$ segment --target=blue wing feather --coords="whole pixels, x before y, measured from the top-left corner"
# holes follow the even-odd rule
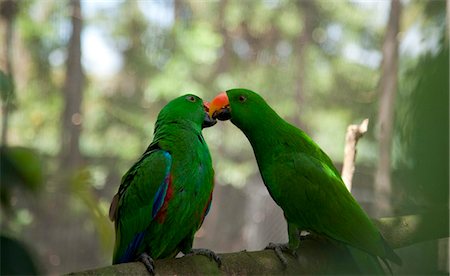
[[[210,210],[212,201],[209,201],[209,203],[204,215],[204,217],[206,217]]]
[[[164,183],[161,184],[158,189],[153,201],[152,214],[152,219],[154,218],[162,206],[163,205],[165,196],[166,196],[168,185],[167,177],[166,176]]]
[[[162,206],[164,202],[164,199],[166,195],[168,187],[170,172],[171,167],[172,159],[171,155],[167,152],[165,150],[164,155],[164,156],[168,162],[167,161],[166,167],[164,181],[159,187],[157,191],[153,200],[152,213],[152,219],[154,218]]]
[[[163,154],[165,161],[165,174],[162,182],[159,186],[153,198],[152,205],[151,217],[148,221],[152,221],[162,206],[168,189],[170,176],[170,172],[172,164],[172,158],[169,152],[163,150]],[[136,255],[136,251],[139,249],[148,229],[144,229],[143,231],[136,233],[131,241],[127,245],[125,250],[115,263],[120,263],[134,261]],[[127,180],[131,183],[132,178]],[[126,190],[124,188],[123,192]]]
[[[145,235],[145,230],[141,232],[135,235],[135,236],[130,244],[128,244],[127,248],[123,255],[120,258],[118,262],[118,263],[122,263],[127,262],[134,261],[135,252],[139,246]]]

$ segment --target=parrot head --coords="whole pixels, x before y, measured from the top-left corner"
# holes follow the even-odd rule
[[[217,95],[211,102],[209,108],[209,114],[213,119],[217,119],[222,121],[229,120],[241,129],[246,127],[250,128],[261,122],[263,119],[262,113],[272,110],[263,98],[259,94],[247,89],[239,88],[228,90]]]
[[[192,94],[187,94],[174,99],[169,102],[160,112],[158,116],[157,123],[158,125],[158,121],[187,121],[197,126],[201,126],[201,128],[205,128],[213,126],[217,121],[209,116],[209,103],[203,100],[197,96]]]
[[[212,100],[210,106],[209,111],[209,115],[213,118],[223,121],[230,119],[231,119],[231,112],[230,107],[229,100],[228,96],[226,92],[221,92]]]

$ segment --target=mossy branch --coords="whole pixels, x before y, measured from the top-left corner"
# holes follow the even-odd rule
[[[356,267],[345,249],[320,237],[312,235],[301,242],[298,252],[298,261],[291,256],[287,255],[288,263],[287,269],[283,269],[282,265],[272,250],[266,250],[251,252],[244,251],[240,252],[219,254],[222,259],[222,268],[218,268],[216,263],[203,256],[190,256],[173,259],[156,260],[156,274],[165,275],[205,275],[222,274],[235,275],[264,274],[304,274],[327,273],[356,273]],[[430,240],[449,237],[449,228],[448,209],[419,215],[404,216],[375,220],[376,224],[390,245],[395,249]],[[143,264],[139,263],[127,263],[74,273],[70,275],[101,275],[146,274],[147,272]]]

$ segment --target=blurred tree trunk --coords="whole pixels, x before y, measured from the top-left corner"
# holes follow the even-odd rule
[[[188,1],[184,0],[174,0],[174,9],[175,23],[177,24],[181,23],[183,25],[187,24],[189,21],[191,15],[190,4]]]
[[[446,3],[446,10],[447,15],[446,17],[447,19],[446,24],[447,22],[446,31],[446,40],[448,41],[450,38],[450,0],[447,0]]]
[[[64,99],[64,108],[62,116],[62,122],[61,137],[62,145],[60,154],[61,158],[61,166],[66,169],[73,169],[80,166],[82,159],[79,147],[79,141],[81,130],[82,119],[81,110],[83,95],[84,76],[81,63],[81,41],[82,21],[80,0],[71,0],[70,5],[72,8],[72,33],[70,37],[68,48],[67,68],[65,82],[63,91]]]
[[[7,82],[2,85],[1,97],[2,101],[2,120],[1,141],[1,145],[6,145],[7,143],[8,124],[9,120],[9,114],[14,96],[13,60],[12,49],[14,20],[18,12],[18,1],[12,0],[8,0],[0,2],[0,11],[1,19],[4,23],[2,33],[4,35],[3,56],[4,61],[1,65],[1,70],[3,71],[5,79],[1,81]]]
[[[174,0],[174,15],[175,21],[179,20],[181,16],[182,6],[182,0]]]
[[[317,13],[316,9],[316,5],[314,1],[297,1],[298,8],[302,13],[303,27],[298,37],[295,45],[295,49],[297,53],[298,62],[297,63],[297,69],[295,89],[295,99],[297,106],[293,119],[293,123],[299,127],[306,131],[306,125],[301,120],[301,113],[303,109],[301,107],[305,99],[305,81],[307,72],[306,67],[306,56],[308,48],[312,42],[312,34],[314,27],[314,18]]]
[[[222,38],[223,42],[222,48],[221,50],[222,52],[220,57],[215,64],[215,68],[212,72],[208,78],[208,83],[212,83],[216,78],[220,74],[227,71],[229,67],[231,56],[231,39],[228,32],[226,25],[225,19],[225,15],[226,9],[228,5],[228,0],[223,0],[219,2],[217,28]]]
[[[397,35],[399,32],[399,24],[401,13],[401,5],[400,0],[392,0],[390,14],[382,49],[383,59],[381,65],[381,76],[378,88],[380,97],[379,103],[378,120],[379,134],[378,132],[379,142],[379,157],[375,181],[375,202],[377,205],[374,211],[376,216],[383,216],[391,214],[391,154],[394,119],[394,109],[397,90],[398,74],[398,42]]]

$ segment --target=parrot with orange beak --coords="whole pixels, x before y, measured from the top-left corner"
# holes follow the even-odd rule
[[[362,273],[373,274],[379,274],[385,272],[380,263],[380,259],[390,268],[386,260],[401,264],[401,260],[386,242],[378,230],[345,186],[339,173],[328,156],[305,132],[282,119],[267,103],[261,96],[251,90],[243,89],[232,89],[217,95],[211,102],[209,112],[212,118],[224,121],[229,120],[243,132],[251,144],[264,183],[273,199],[282,209],[288,225],[289,242],[285,244],[272,244],[268,247],[274,249],[281,261],[286,265],[286,260],[281,252],[296,252],[300,243],[300,231],[304,230],[321,235],[345,245]]]

